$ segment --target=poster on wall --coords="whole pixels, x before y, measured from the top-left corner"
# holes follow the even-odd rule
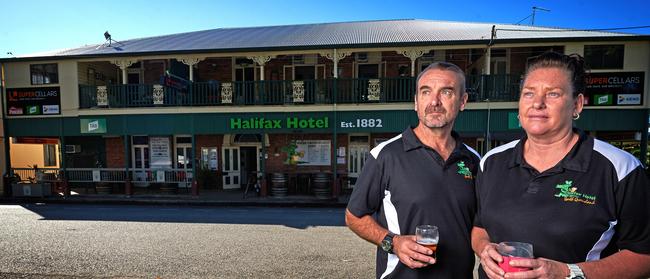
[[[6,99],[7,115],[56,115],[60,114],[60,87],[34,87],[30,88],[6,88]]]
[[[295,142],[297,146],[296,152],[299,157],[298,163],[302,166],[327,166],[331,165],[331,140],[299,140]]]
[[[151,168],[159,168],[157,169],[166,168],[172,168],[172,163],[170,153],[170,141],[169,137],[149,137],[150,151],[150,164]]]
[[[585,79],[585,91],[586,105],[595,106],[614,106],[639,105],[643,105],[644,81],[644,72],[609,72],[607,73],[589,73]]]

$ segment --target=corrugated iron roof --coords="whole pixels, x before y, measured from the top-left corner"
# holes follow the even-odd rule
[[[30,54],[19,58],[82,56],[113,56],[142,55],[151,53],[206,52],[241,51],[280,49],[348,48],[396,45],[428,45],[456,43],[468,44],[475,43],[484,43],[490,39],[493,24],[497,27],[496,41],[525,41],[554,39],[558,40],[583,39],[632,38],[645,36],[630,34],[593,31],[585,31],[557,28],[504,24],[478,23],[409,19],[411,20],[390,20],[310,24],[238,28],[223,28],[127,40],[107,46],[103,45],[94,45],[62,50]]]

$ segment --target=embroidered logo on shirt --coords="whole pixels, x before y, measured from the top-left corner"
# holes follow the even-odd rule
[[[555,197],[562,198],[566,202],[577,202],[592,205],[594,205],[596,201],[596,197],[594,196],[581,193],[577,192],[577,187],[572,187],[573,180],[567,180],[562,184],[555,185],[560,192],[554,195]]]
[[[466,166],[464,161],[460,161],[457,163],[458,169],[457,173],[464,176],[465,179],[473,179],[473,176],[469,168]]]

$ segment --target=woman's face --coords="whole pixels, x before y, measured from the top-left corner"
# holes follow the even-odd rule
[[[582,108],[583,97],[581,93],[577,98],[573,98],[573,89],[569,77],[569,72],[563,69],[557,68],[539,68],[529,73],[524,82],[520,97],[519,106],[519,114],[522,127],[530,137],[546,137],[553,138],[564,135],[572,129],[572,118],[575,113],[581,112]]]

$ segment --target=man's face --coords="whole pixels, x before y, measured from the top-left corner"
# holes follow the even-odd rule
[[[464,109],[468,95],[464,92],[460,92],[461,88],[459,77],[456,73],[448,70],[432,69],[425,73],[420,79],[417,85],[417,93],[415,99],[415,110],[418,116],[420,124],[430,128],[441,128],[452,125],[459,112]]]

